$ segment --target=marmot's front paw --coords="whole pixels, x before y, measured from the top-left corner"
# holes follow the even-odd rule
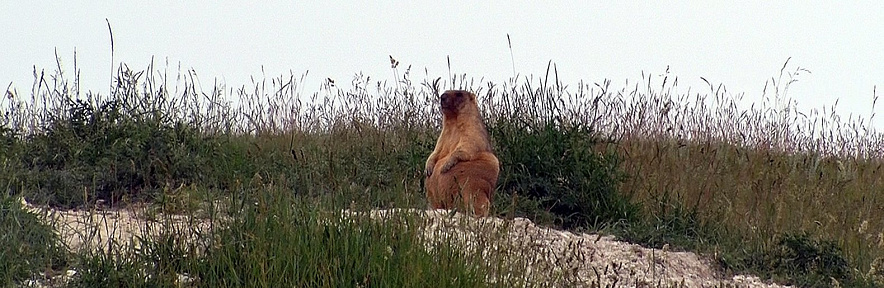
[[[432,175],[433,171],[433,169],[435,165],[434,163],[427,163],[426,167],[425,168],[425,175],[426,177],[430,177]]]
[[[449,161],[445,161],[447,162],[442,166],[440,172],[442,173],[446,173],[458,162],[450,160]]]

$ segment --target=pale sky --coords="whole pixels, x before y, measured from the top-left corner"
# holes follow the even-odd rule
[[[471,1],[344,2],[321,1],[305,3],[295,1],[227,2],[222,6],[208,1],[51,1],[22,2],[0,1],[0,84],[5,88],[10,82],[20,95],[30,93],[33,66],[50,72],[55,69],[55,50],[70,75],[76,49],[82,89],[108,94],[112,64],[124,63],[136,70],[146,69],[153,55],[158,70],[168,61],[170,74],[193,68],[200,76],[204,89],[209,90],[215,78],[231,87],[249,86],[251,76],[270,78],[290,73],[300,75],[309,70],[304,93],[318,92],[322,79],[331,78],[344,85],[359,71],[377,80],[392,80],[388,54],[400,61],[400,74],[405,66],[413,65],[413,80],[422,81],[425,67],[432,78],[448,76],[446,56],[451,58],[452,72],[501,83],[514,74],[506,36],[511,35],[516,73],[543,76],[548,60],[557,63],[559,78],[574,87],[581,78],[590,83],[611,79],[614,88],[620,89],[627,78],[633,83],[641,79],[642,72],[660,75],[669,65],[671,75],[679,77],[679,91],[706,92],[708,88],[700,77],[725,85],[730,93],[744,92],[748,101],[759,99],[766,80],[775,75],[790,56],[790,71],[802,66],[813,73],[801,75],[789,92],[803,110],[831,105],[840,97],[839,113],[870,115],[873,87],[878,86],[878,96],[884,91],[884,1],[801,1],[791,2],[755,1],[744,3],[709,1],[631,1],[591,2],[493,1],[476,4]],[[106,17],[113,29],[115,55],[112,63]],[[876,118],[876,130],[884,130],[884,114]]]

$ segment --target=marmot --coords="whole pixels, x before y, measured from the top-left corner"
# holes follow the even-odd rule
[[[488,133],[480,116],[475,93],[462,90],[448,90],[441,95],[440,103],[443,116],[442,129],[434,150],[427,159],[425,170],[426,176],[425,187],[429,204],[434,209],[454,209],[458,198],[463,199],[464,208],[477,216],[483,217],[488,215],[499,172],[499,161],[493,153]]]

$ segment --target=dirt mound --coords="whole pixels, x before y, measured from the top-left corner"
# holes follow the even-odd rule
[[[617,241],[615,237],[592,234],[578,234],[538,226],[523,217],[510,220],[493,217],[479,219],[445,210],[392,209],[370,211],[373,219],[383,219],[397,213],[414,213],[422,216],[426,221],[422,233],[430,248],[433,241],[444,239],[456,239],[467,249],[479,247],[478,243],[495,243],[483,246],[489,257],[505,257],[507,261],[523,261],[527,273],[540,279],[549,278],[551,286],[563,286],[616,287],[789,287],[775,284],[767,284],[753,276],[740,275],[728,278],[720,277],[704,258],[689,252],[674,252],[667,249],[651,249],[628,243]],[[171,229],[197,234],[212,229],[212,223],[206,220],[196,220],[192,217],[174,216],[162,216],[162,221],[157,221],[158,216],[137,208],[108,211],[57,211],[24,203],[29,210],[42,214],[58,229],[67,246],[73,251],[80,249],[100,249],[107,246],[109,240],[137,245],[137,238],[171,228],[158,223],[172,223]],[[345,211],[344,215],[359,215],[363,213]],[[48,279],[55,283],[63,283],[64,279]],[[69,277],[77,271],[68,271],[67,276],[63,275],[55,277]],[[505,278],[488,280],[507,282]],[[489,235],[488,231],[498,231]]]
[[[720,277],[706,260],[691,252],[674,252],[667,249],[652,249],[616,240],[615,237],[584,233],[580,234],[537,226],[528,219],[520,218],[509,220],[493,217],[478,219],[463,214],[442,210],[425,210],[393,209],[372,211],[372,218],[382,218],[392,213],[417,213],[426,215],[428,220],[424,233],[429,241],[450,237],[461,240],[468,248],[484,241],[492,241],[503,246],[496,250],[498,257],[519,257],[524,261],[526,271],[539,279],[550,278],[552,286],[615,287],[790,287],[765,283],[755,276],[739,275],[728,278]],[[499,231],[503,235],[492,235],[493,240],[488,238],[487,231]],[[516,253],[520,255],[506,255]]]

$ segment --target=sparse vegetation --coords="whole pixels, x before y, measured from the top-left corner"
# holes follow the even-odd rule
[[[824,112],[796,111],[784,91],[803,70],[783,74],[779,78],[771,79],[762,105],[741,111],[737,98],[718,85],[705,94],[679,95],[675,76],[645,77],[635,87],[611,88],[610,81],[570,86],[549,79],[515,78],[501,85],[474,82],[463,75],[414,83],[407,69],[395,85],[375,83],[358,74],[346,91],[328,80],[319,91],[305,96],[296,76],[273,78],[231,90],[221,85],[204,91],[190,72],[178,76],[182,84],[169,87],[169,76],[150,68],[139,73],[120,67],[111,95],[82,94],[60,71],[50,77],[38,72],[30,99],[20,98],[17,91],[8,91],[0,107],[0,187],[5,187],[2,229],[36,229],[44,242],[4,235],[3,248],[40,245],[26,253],[4,250],[0,265],[4,283],[17,283],[47,270],[77,269],[69,286],[94,287],[195,285],[200,286],[441,286],[450,287],[538,285],[505,262],[483,263],[483,254],[461,253],[444,240],[427,250],[414,227],[421,220],[402,216],[379,222],[342,217],[341,209],[364,211],[376,208],[426,208],[421,182],[423,162],[432,149],[439,126],[435,96],[442,88],[463,88],[476,91],[502,166],[494,213],[507,217],[527,217],[538,223],[580,231],[603,231],[643,245],[696,251],[715,259],[725,273],[752,273],[778,281],[812,287],[828,287],[835,281],[846,287],[882,286],[878,265],[884,258],[884,174],[881,170],[883,137],[861,120],[845,122]],[[176,230],[95,251],[62,253],[50,229],[18,206],[18,195],[33,203],[63,208],[120,207],[145,202],[168,214],[183,214],[198,220],[218,221],[219,229],[202,233],[203,241],[185,241]],[[489,275],[526,282],[522,283],[487,282]],[[45,256],[30,251],[51,251]]]

